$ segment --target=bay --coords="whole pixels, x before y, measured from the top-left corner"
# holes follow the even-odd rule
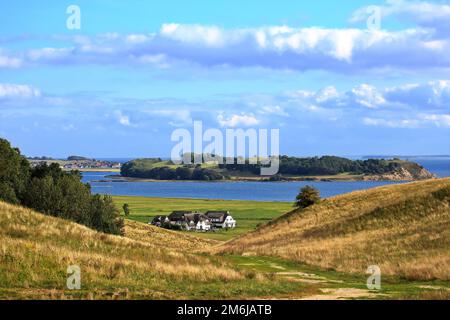
[[[293,201],[300,188],[306,185],[312,185],[320,191],[322,197],[329,197],[358,190],[362,190],[384,185],[402,182],[382,181],[358,181],[336,182],[313,182],[309,181],[295,182],[249,182],[245,181],[235,182],[194,182],[190,181],[152,182],[113,182],[108,176],[118,174],[114,172],[84,172],[83,177],[83,182],[90,182],[93,193],[115,195],[138,196],[173,198],[189,198],[235,200],[278,201]],[[450,157],[412,157],[409,159],[419,163],[439,177],[450,177]],[[98,180],[106,180],[101,182]]]

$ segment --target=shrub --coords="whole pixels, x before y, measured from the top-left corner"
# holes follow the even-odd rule
[[[308,185],[302,188],[301,187],[300,193],[297,195],[295,205],[296,207],[305,208],[310,206],[320,201],[320,195],[319,191],[315,188]]]

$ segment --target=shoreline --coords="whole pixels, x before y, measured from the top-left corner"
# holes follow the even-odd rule
[[[425,180],[428,179],[391,179],[376,175],[372,176],[359,175],[343,175],[332,177],[334,176],[326,176],[322,177],[318,176],[303,177],[284,177],[280,180],[270,180],[270,178],[264,177],[232,177],[231,179],[217,180],[163,180],[142,178],[128,177],[117,175],[108,175],[104,177],[110,180],[99,179],[101,180],[92,180],[92,182],[114,182],[118,183],[125,182],[195,182],[203,183],[216,182],[224,183],[243,182],[276,182],[280,183],[287,182],[362,182],[366,181],[369,182],[376,181],[383,182],[381,181],[390,182],[409,182]]]

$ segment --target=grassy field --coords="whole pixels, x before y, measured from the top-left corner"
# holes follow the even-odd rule
[[[379,265],[383,275],[391,275],[414,281],[419,280],[433,280],[450,281],[450,178],[397,185],[385,186],[367,190],[354,192],[327,199],[318,204],[303,210],[295,210],[258,229],[218,247],[218,252],[231,254],[265,256],[273,256],[304,263],[326,269],[331,269],[347,273],[362,274],[369,265]]]
[[[175,210],[196,210],[200,211],[217,210],[225,210],[230,211],[231,215],[237,220],[237,226],[235,229],[204,233],[188,233],[200,237],[218,240],[227,240],[255,229],[259,225],[269,222],[270,220],[283,214],[293,209],[292,203],[278,202],[237,201],[221,200],[186,199],[137,197],[127,196],[114,196],[113,198],[118,207],[122,211],[123,203],[128,203],[130,207],[131,213],[128,218],[136,221],[148,223],[154,215],[166,215]]]
[[[245,201],[218,201],[129,197],[115,197],[118,207],[126,200],[131,206],[132,218],[139,221],[126,220],[124,237],[103,234],[69,221],[51,217],[20,207],[0,202],[0,299],[189,299],[446,299],[450,299],[449,263],[450,237],[449,202],[450,178],[402,185],[388,186],[334,197],[301,212],[295,210],[280,217],[281,212],[292,210],[291,203],[256,203]],[[144,224],[151,215],[164,213],[168,210],[185,209],[228,209],[237,217],[251,221],[248,230],[274,216],[278,217],[271,223],[242,236],[243,230],[236,230],[236,239],[226,242],[203,238],[211,235],[171,231]],[[378,264],[382,271],[381,290],[367,290],[365,269],[371,264]],[[66,288],[67,265],[80,265],[82,275],[82,289],[73,291]],[[210,236],[224,240],[230,238],[232,233],[217,233]]]
[[[0,202],[0,299],[63,299],[70,298],[93,299],[185,299],[267,297],[283,296],[288,294],[303,295],[312,292],[286,280],[271,278],[264,274],[238,267],[222,258],[199,253],[195,251],[213,245],[210,241],[179,234],[142,224],[127,222],[125,237],[106,235],[69,221],[44,215],[24,208]],[[66,270],[69,265],[78,265],[81,269],[82,290],[68,290],[66,286],[67,275]],[[148,237],[141,238],[142,233]]]

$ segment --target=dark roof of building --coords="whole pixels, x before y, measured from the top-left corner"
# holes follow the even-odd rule
[[[195,211],[181,210],[179,211],[172,211],[172,214],[187,214],[196,213]]]
[[[189,214],[185,214],[184,216],[185,220],[191,222],[192,220],[195,224],[196,223],[201,220],[206,220],[209,218],[205,215],[200,213],[191,213]]]
[[[174,211],[167,217],[171,220],[184,220],[186,216],[194,215],[198,213],[197,212],[191,211]]]
[[[229,213],[228,211],[207,211],[205,215],[209,218],[215,219],[219,219],[224,220]]]

